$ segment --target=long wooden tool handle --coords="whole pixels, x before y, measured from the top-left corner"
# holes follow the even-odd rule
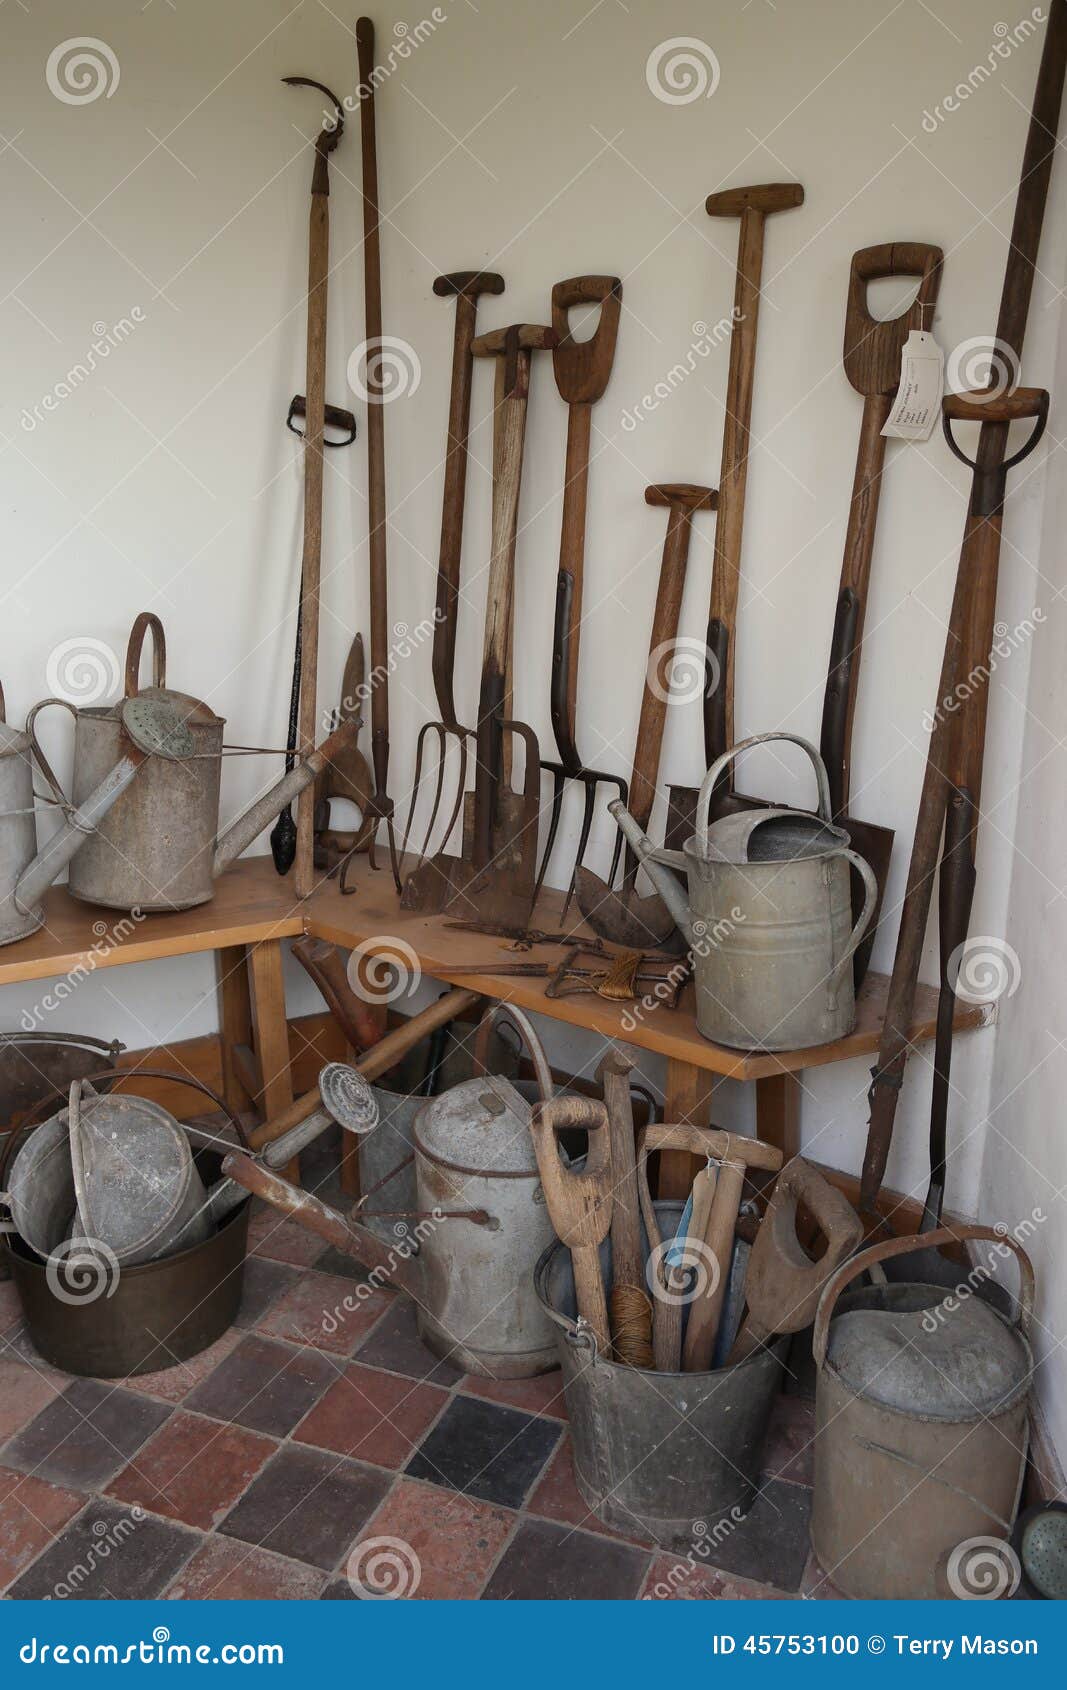
[[[690,1306],[683,1353],[683,1370],[687,1372],[704,1372],[710,1367],[729,1277],[736,1223],[743,1193],[745,1166],[741,1161],[726,1159],[720,1168],[704,1241],[708,1255],[697,1271],[711,1273],[714,1283],[707,1293],[696,1298]]]
[[[605,1358],[610,1358],[612,1353],[606,1298],[600,1267],[597,1247],[592,1245],[571,1245],[571,1255],[575,1284],[577,1307],[581,1318],[592,1330],[599,1354]]]
[[[609,1121],[613,1202],[611,1229],[612,1265],[612,1285],[610,1301],[611,1332],[616,1358],[625,1364],[646,1368],[654,1366],[652,1304],[646,1288],[636,1161],[636,1142],[630,1085],[634,1062],[612,1047],[597,1068]]]
[[[375,682],[371,695],[371,745],[377,797],[381,801],[387,792],[389,752],[387,525],[383,394],[380,375],[376,375],[382,335],[381,273],[374,78],[375,61],[374,28],[371,18],[361,17],[355,24],[361,93],[360,114],[364,243],[365,332],[369,399],[367,417],[370,620],[370,663]]]
[[[893,403],[891,395],[870,395],[864,400],[859,443],[845,542],[838,600],[824,700],[819,750],[829,774],[832,812],[835,819],[847,811],[850,787],[850,750],[858,687],[860,656],[886,445],[881,432]]]
[[[629,810],[643,832],[647,830],[654,802],[668,697],[665,681],[668,675],[676,641],[686,574],[691,530],[691,509],[679,504],[671,504],[663,549],[649,647],[629,794]]]
[[[558,749],[564,757],[575,740],[577,691],[583,592],[588,479],[592,407],[587,402],[569,405],[565,467],[565,478],[557,591],[557,627],[553,663],[562,665],[562,701],[552,716]]]
[[[356,1051],[365,1051],[380,1040],[382,1028],[378,1009],[357,994],[350,985],[346,965],[337,946],[305,935],[292,943],[292,953],[318,988],[351,1048]]]
[[[313,749],[317,735],[317,682],[323,503],[323,442],[325,422],[325,371],[327,323],[327,283],[329,268],[329,190],[325,156],[317,153],[308,228],[309,232],[306,384],[306,423],[304,441],[304,496],[300,623],[301,679],[299,706],[299,747],[305,756]],[[309,786],[298,799],[295,885],[297,898],[308,898],[314,887],[314,789]]]

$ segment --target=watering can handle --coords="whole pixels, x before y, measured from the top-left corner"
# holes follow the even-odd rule
[[[124,697],[129,698],[136,696],[139,690],[139,672],[145,634],[150,629],[152,634],[153,650],[153,686],[158,690],[166,687],[166,643],[164,629],[158,616],[151,612],[142,611],[137,617],[132,627],[127,649],[124,682]]]
[[[820,1297],[813,1333],[813,1353],[817,1371],[821,1370],[825,1361],[830,1322],[836,1302],[849,1283],[873,1265],[889,1258],[950,1243],[978,1240],[994,1242],[1011,1248],[1019,1262],[1018,1324],[1024,1335],[1028,1335],[1031,1326],[1035,1293],[1034,1269],[1029,1256],[1016,1240],[989,1227],[974,1225],[961,1225],[955,1228],[943,1227],[930,1232],[891,1239],[870,1247],[847,1261],[827,1282]]]
[[[755,746],[776,741],[785,741],[798,745],[807,753],[815,770],[818,787],[818,816],[828,824],[832,822],[829,780],[825,765],[817,748],[803,737],[785,732],[779,731],[753,736],[739,743],[716,759],[705,775],[698,794],[695,831],[700,852],[706,856],[710,805],[713,793],[720,775],[736,757]]]
[[[861,876],[864,886],[864,903],[860,914],[853,928],[844,953],[832,971],[828,982],[831,993],[835,993],[846,970],[851,967],[853,955],[862,941],[874,915],[879,895],[878,880],[868,862],[852,849],[842,847],[829,853],[829,858],[841,857],[848,861]]]
[[[58,697],[48,697],[33,706],[27,716],[26,723],[26,732],[29,738],[32,754],[46,782],[65,815],[70,815],[71,805],[56,777],[38,741],[36,730],[36,718],[41,710],[51,705],[58,705],[69,711],[76,723],[77,719],[77,710],[69,700]]]
[[[531,1055],[541,1100],[547,1102],[552,1100],[554,1092],[551,1070],[542,1043],[529,1019],[522,1010],[509,1003],[499,1002],[486,1011],[478,1025],[473,1054],[473,1067],[476,1076],[487,1075],[488,1041],[493,1026],[503,1018],[509,1019],[519,1032]]]

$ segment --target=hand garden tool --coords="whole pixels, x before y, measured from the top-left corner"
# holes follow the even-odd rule
[[[420,856],[427,856],[443,793],[449,736],[457,739],[459,758],[455,800],[443,838],[447,845],[459,814],[466,789],[467,741],[477,735],[459,723],[454,693],[454,676],[468,454],[473,366],[472,344],[475,338],[477,302],[482,294],[499,295],[505,290],[504,279],[496,273],[468,271],[436,277],[432,290],[439,297],[455,296],[456,302],[448,429],[432,655],[432,676],[441,720],[424,723],[418,735],[411,795],[404,840],[408,844],[421,781],[425,744],[430,732],[438,734],[439,750],[434,798]]]
[[[401,907],[432,913],[447,911],[509,925],[524,925],[529,918],[535,889],[539,792],[539,749],[533,728],[506,715],[519,499],[531,361],[534,351],[554,348],[556,337],[552,329],[523,323],[480,336],[472,344],[472,354],[496,359],[492,536],[478,719],[476,775],[473,798],[467,800],[462,858],[441,851],[414,870],[405,883]],[[505,738],[519,736],[525,747],[524,790],[512,791],[506,773]]]
[[[703,700],[705,767],[734,744],[734,702],[736,627],[742,553],[742,543],[766,217],[802,205],[805,189],[795,182],[728,189],[708,197],[705,208],[710,217],[740,218],[740,227],[719,486],[714,559],[706,645],[706,675]],[[696,804],[696,788],[672,787],[669,796],[667,844],[679,847],[691,833]]]
[[[813,1165],[798,1157],[789,1162],[779,1175],[751,1251],[745,1282],[746,1314],[726,1361],[732,1366],[777,1334],[799,1332],[813,1321],[822,1288],[841,1263],[851,1256],[863,1238],[863,1224],[845,1197]],[[797,1224],[801,1207],[818,1228],[824,1247],[815,1260],[800,1243]]]
[[[457,987],[444,994],[425,1009],[410,1017],[379,1040],[360,1057],[355,1071],[369,1081],[377,1080],[387,1073],[424,1038],[448,1022],[478,1007],[483,1001],[482,994]],[[317,1084],[272,1119],[255,1128],[248,1136],[252,1149],[260,1149],[276,1140],[320,1109],[323,1101]]]
[[[190,908],[212,899],[215,880],[302,790],[310,786],[329,760],[354,736],[354,726],[343,725],[219,835],[219,797],[223,754],[260,753],[265,747],[223,747],[224,722],[205,702],[167,687],[163,628],[155,614],[142,612],[134,622],[127,652],[124,699],[117,705],[76,708],[65,699],[45,700],[69,710],[75,721],[72,803],[66,799],[50,771],[44,777],[65,813],[94,804],[98,791],[126,761],[131,733],[153,749],[150,760],[131,791],[112,792],[106,815],[97,809],[77,844],[68,879],[69,894],[80,901],[122,910],[159,911]],[[153,632],[154,686],[138,690],[138,669],[146,632]],[[49,843],[49,855],[61,849],[62,833]],[[47,768],[38,749],[35,754],[43,773]]]
[[[647,828],[656,796],[656,784],[688,557],[693,513],[716,508],[717,496],[711,489],[687,484],[652,486],[645,491],[646,504],[669,510],[629,790],[630,813],[637,818],[641,832]],[[671,940],[676,922],[657,894],[639,898],[634,891],[639,864],[635,855],[629,851],[622,888],[618,892],[583,866],[576,867],[575,881],[579,906],[588,924],[606,939],[631,948],[661,947]],[[610,807],[613,815],[622,802],[616,799]]]
[[[610,1047],[596,1070],[608,1115],[613,1203],[611,1226],[612,1284],[609,1301],[611,1333],[616,1359],[632,1366],[650,1369],[654,1364],[652,1344],[652,1306],[645,1284],[645,1266],[636,1160],[636,1140],[630,1082],[635,1063],[615,1047]]]
[[[654,1365],[659,1372],[678,1372],[681,1365],[684,1313],[700,1286],[719,1273],[718,1263],[712,1263],[703,1242],[717,1182],[715,1158],[727,1152],[730,1136],[715,1129],[704,1129],[684,1124],[648,1125],[637,1139],[637,1171],[639,1202],[651,1251],[644,1276],[654,1295],[653,1324]],[[660,1231],[648,1181],[648,1155],[658,1150],[681,1150],[702,1161],[673,1239],[665,1243]]]
[[[362,635],[357,634],[352,642],[343,672],[340,701],[331,714],[331,728],[352,722],[356,737],[340,751],[316,782],[315,801],[314,866],[331,874],[335,873],[346,859],[367,848],[374,823],[366,818],[368,802],[373,789],[373,775],[357,742],[363,719],[365,665]],[[354,829],[339,830],[332,827],[331,803],[335,800],[345,800],[360,809],[360,821]]]
[[[542,768],[553,776],[549,824],[538,873],[537,888],[542,884],[551,857],[559,825],[565,782],[573,779],[583,784],[583,814],[575,864],[582,864],[592,822],[598,784],[615,787],[622,802],[627,800],[627,785],[620,777],[585,767],[576,745],[576,713],[583,592],[587,495],[592,409],[604,394],[613,364],[621,307],[622,285],[617,277],[581,276],[557,283],[552,289],[552,325],[560,339],[552,354],[557,389],[569,409],[559,567],[556,590],[551,693],[551,718],[559,760],[542,759]],[[593,335],[578,342],[571,333],[568,314],[573,308],[597,304],[601,307]],[[617,843],[608,881],[613,883],[622,840]],[[572,874],[563,910],[564,920],[575,888]]]
[[[727,1133],[728,1143],[719,1157],[716,1186],[703,1238],[704,1246],[717,1265],[718,1272],[710,1276],[707,1285],[690,1305],[683,1349],[683,1371],[704,1372],[710,1366],[727,1286],[733,1249],[735,1227],[742,1198],[746,1173],[751,1169],[775,1173],[782,1167],[782,1151],[756,1140]]]
[[[357,19],[356,34],[361,93],[359,104],[362,154],[363,240],[364,267],[368,466],[368,499],[370,575],[370,661],[375,683],[371,696],[371,746],[375,789],[368,801],[364,816],[375,825],[369,844],[371,866],[375,867],[375,844],[378,822],[386,823],[390,865],[398,893],[402,890],[394,826],[392,801],[388,794],[389,737],[389,641],[387,566],[387,511],[385,465],[384,416],[385,392],[381,378],[382,321],[378,183],[375,119],[374,28],[371,18]],[[312,808],[308,800],[308,830],[310,839]]]
[[[829,776],[814,746],[793,734],[774,734],[747,739],[711,766],[699,792],[695,831],[682,852],[655,848],[620,804],[609,808],[648,872],[689,945],[696,984],[696,1023],[703,1037],[737,1049],[794,1050],[830,1043],[849,1034],[856,1020],[852,958],[872,918],[878,889],[873,870],[849,845],[849,835],[830,821]],[[818,782],[818,813],[766,806],[726,815],[709,824],[711,799],[727,766],[738,754],[768,740],[799,744],[811,760]],[[853,923],[849,868],[862,875],[866,896],[859,918]],[[688,900],[674,874],[675,869],[687,874]]]
[[[983,421],[973,467],[972,485],[903,906],[882,1037],[870,1095],[871,1109],[861,1185],[861,1207],[872,1210],[888,1161],[898,1094],[903,1080],[917,980],[942,835],[951,808],[954,812],[949,831],[954,854],[950,874],[959,873],[963,886],[954,926],[965,936],[971,896],[957,862],[962,850],[973,866],[977,795],[971,786],[954,784],[959,775],[971,782],[980,772],[984,753],[985,700],[969,699],[969,746],[963,758],[956,715],[945,707],[976,651],[984,664],[992,645],[1006,471],[1033,450],[1047,414],[1048,395],[1031,389],[1008,394],[947,399],[945,425],[977,413]],[[1067,57],[1067,0],[1053,0],[1049,13],[1008,252],[995,341],[1021,356],[1058,128]],[[1011,457],[1007,456],[1010,421],[1034,418],[1034,430],[1026,444]],[[942,992],[954,990],[947,977],[948,956],[942,956]],[[935,1176],[943,1169],[943,1146],[934,1145]],[[944,1033],[940,1064],[948,1062]],[[934,1132],[940,1134],[944,1120],[934,1119]]]
[[[322,83],[298,76],[282,79],[290,86],[314,88],[329,101],[336,115],[325,123],[316,141],[309,216],[306,391],[304,398],[304,483],[303,550],[292,692],[299,702],[294,725],[292,696],[286,774],[292,770],[296,746],[308,751],[315,744],[323,499],[323,456],[326,420],[325,377],[329,259],[329,156],[344,134],[343,105]],[[313,885],[313,795],[309,792],[300,801],[295,841],[288,804],[272,833],[271,846],[277,870],[284,874],[296,857],[298,897],[308,897]]]
[[[608,1110],[595,1099],[566,1096],[535,1106],[530,1123],[546,1208],[558,1238],[571,1252],[580,1322],[590,1330],[599,1353],[606,1357],[612,1354],[605,1292],[599,1261],[599,1245],[609,1234],[614,1206]],[[580,1171],[565,1165],[560,1156],[558,1134],[567,1130],[586,1131],[589,1135],[585,1164]]]

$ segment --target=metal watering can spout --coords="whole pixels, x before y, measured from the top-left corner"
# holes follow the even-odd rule
[[[49,704],[60,704],[76,715],[74,708],[67,700],[55,698],[43,700],[29,712],[26,729],[36,763],[67,819],[65,823],[19,875],[13,894],[13,902],[20,916],[32,918],[45,891],[52,885],[128,786],[132,783],[142,765],[153,755],[174,761],[192,754],[193,738],[178,710],[162,701],[135,698],[124,701],[121,714],[124,754],[81,805],[74,807],[63,793],[36,739],[34,725],[38,712]]]
[[[360,725],[358,721],[349,721],[341,724],[324,742],[288,773],[269,791],[235,820],[217,842],[213,863],[213,873],[216,878],[230,866],[281,812],[291,804],[318,776],[340,750],[355,740]]]
[[[695,936],[690,906],[682,888],[671,869],[676,869],[684,874],[688,867],[683,853],[655,847],[619,799],[609,805],[609,811],[640,863],[644,867],[668,910],[689,944],[694,942]]]

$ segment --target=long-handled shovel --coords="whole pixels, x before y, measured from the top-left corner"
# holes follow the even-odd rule
[[[986,661],[992,641],[1006,472],[1033,450],[1047,415],[1048,395],[1037,390],[1020,390],[998,398],[980,395],[946,400],[946,427],[969,414],[983,419],[972,473],[972,488],[952,607],[880,1047],[870,1093],[871,1107],[860,1192],[863,1209],[872,1210],[885,1173],[908,1050],[908,1035],[941,840],[951,803],[955,813],[949,830],[955,873],[961,851],[973,861],[977,800],[972,786],[952,784],[957,774],[970,783],[980,774],[984,752],[985,703],[970,712],[970,747],[960,746],[956,716],[944,701],[953,699],[967,657],[977,650]],[[1057,135],[1067,61],[1067,0],[1052,0],[1025,149],[995,336],[1018,360],[1022,350]],[[1019,452],[1007,457],[1010,421],[1034,418],[1034,431]],[[943,1136],[947,1089],[947,1036],[952,1026],[947,1009],[942,1024],[940,1063],[946,1078],[941,1120],[932,1125]],[[965,936],[970,904],[969,888],[963,883],[955,926]],[[943,1185],[944,1143],[933,1146],[935,1171]],[[951,1000],[955,988],[942,955],[942,991]]]
[[[379,357],[382,346],[381,266],[375,114],[374,29],[372,20],[362,16],[355,25],[360,82],[360,115],[364,238],[363,245],[364,267],[368,462],[368,501],[370,577],[370,659],[374,684],[371,696],[371,754],[376,788],[366,807],[369,819],[386,824],[390,864],[398,893],[401,883],[393,817],[395,808],[388,794],[389,737],[389,642],[384,410],[385,390]],[[377,826],[370,842],[370,863],[375,867],[374,848]],[[342,877],[342,891],[355,890],[347,887]]]
[[[432,732],[438,736],[438,761],[434,798],[420,856],[427,855],[443,795],[449,737],[458,741],[459,759],[455,800],[443,837],[446,844],[456,823],[466,787],[467,743],[476,733],[459,722],[453,693],[463,529],[467,475],[473,365],[471,347],[475,337],[477,301],[482,294],[500,295],[506,286],[500,274],[486,272],[459,272],[437,277],[432,288],[437,297],[456,297],[449,415],[432,655],[432,677],[441,719],[424,723],[417,738],[414,775],[403,842],[408,843],[421,781],[426,742]]]
[[[629,791],[631,813],[640,819],[641,832],[645,832],[652,812],[686,570],[693,513],[716,509],[717,494],[711,489],[687,484],[654,486],[645,490],[646,503],[669,510]],[[576,869],[575,882],[579,906],[586,921],[600,936],[631,949],[663,946],[675,931],[675,922],[656,893],[639,898],[634,891],[639,862],[629,852],[623,884],[618,892],[582,865]]]
[[[553,348],[556,338],[553,330],[539,325],[519,324],[478,337],[472,344],[473,355],[496,359],[494,419],[492,535],[478,720],[475,788],[464,827],[463,855],[458,857],[442,851],[424,861],[406,878],[401,906],[429,913],[451,910],[464,917],[515,925],[528,922],[535,886],[539,797],[539,748],[533,728],[506,715],[509,643],[513,609],[515,556],[531,361],[534,351]],[[506,778],[505,737],[518,736],[525,746],[524,790],[513,793]]]
[[[551,858],[560,820],[565,783],[570,779],[583,785],[583,810],[575,867],[582,864],[590,833],[598,784],[614,787],[624,805],[627,798],[626,782],[618,776],[585,767],[576,745],[576,714],[584,572],[587,496],[592,407],[605,393],[613,364],[621,306],[622,284],[617,277],[581,276],[557,283],[552,289],[552,325],[560,340],[553,352],[553,367],[558,391],[569,408],[559,566],[556,591],[551,690],[551,719],[559,760],[543,759],[541,767],[552,776],[549,823],[537,878],[539,891]],[[588,339],[575,340],[570,330],[569,311],[578,305],[600,304],[596,329]],[[573,872],[562,913],[565,920],[574,890]],[[621,845],[620,835],[608,880],[613,882]]]
[[[314,88],[328,98],[337,115],[324,125],[316,141],[309,219],[306,388],[305,400],[303,548],[301,572],[301,592],[294,663],[294,692],[299,691],[298,742],[306,753],[316,740],[316,700],[322,536],[324,430],[326,423],[325,376],[329,255],[329,157],[343,134],[343,106],[322,83],[300,76],[282,79],[290,86]],[[313,848],[314,791],[309,786],[299,798],[295,848],[297,897],[308,897],[314,885]],[[270,840],[279,872],[285,872],[292,860],[292,818],[288,807],[280,815]]]
[[[734,687],[737,607],[738,603],[765,229],[767,216],[802,205],[805,191],[799,183],[781,183],[731,189],[711,195],[705,203],[708,216],[740,218],[739,242],[719,485],[719,501],[706,649],[706,674],[703,705],[706,768],[734,744]],[[679,848],[694,830],[697,787],[672,787],[669,796],[667,843]]]
[[[652,1342],[652,1305],[645,1286],[645,1269],[636,1160],[636,1141],[629,1076],[636,1065],[618,1049],[610,1045],[597,1070],[609,1122],[613,1208],[611,1223],[612,1283],[609,1301],[611,1334],[617,1360],[633,1367],[650,1368],[654,1365]]]

